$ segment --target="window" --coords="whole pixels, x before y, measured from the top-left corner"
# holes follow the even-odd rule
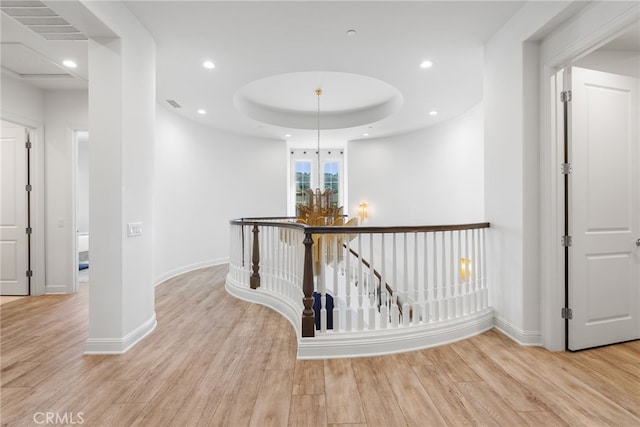
[[[330,188],[334,191],[333,203],[341,207],[346,203],[344,191],[344,149],[336,149],[322,149],[320,153],[320,172],[318,168],[318,155],[316,149],[289,149],[290,157],[289,192],[288,213],[292,216],[296,214],[295,205],[306,202],[306,191],[310,189],[314,190],[319,187],[323,192],[326,188]]]
[[[305,160],[295,160],[295,204],[301,204],[305,203],[306,197],[306,191],[311,188],[311,161]]]
[[[340,186],[339,167],[339,163],[335,161],[331,161],[329,162],[323,162],[324,176],[324,189],[329,188],[333,190],[333,202],[335,205],[339,205]]]

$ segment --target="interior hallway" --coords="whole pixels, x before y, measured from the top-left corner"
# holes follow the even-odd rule
[[[122,356],[82,356],[88,331],[88,285],[82,285],[79,294],[27,297],[1,305],[1,426],[35,425],[42,413],[51,412],[90,426],[179,426],[202,425],[228,426],[345,425],[369,426],[550,425],[640,426],[640,340],[576,353],[552,353],[537,347],[521,347],[494,330],[468,340],[441,347],[391,356],[317,361],[296,361],[296,340],[290,325],[278,314],[266,308],[235,299],[223,290],[227,266],[198,270],[170,280],[156,288],[157,330]]]

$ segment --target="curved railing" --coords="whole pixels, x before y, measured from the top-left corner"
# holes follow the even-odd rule
[[[273,217],[269,218],[244,218],[231,221],[230,266],[226,287],[233,295],[274,308],[290,320],[298,336],[298,357],[312,358],[383,354],[426,347],[456,340],[479,333],[493,327],[493,313],[488,304],[486,269],[486,223],[456,225],[379,227],[375,226],[309,226],[295,222],[295,218]]]

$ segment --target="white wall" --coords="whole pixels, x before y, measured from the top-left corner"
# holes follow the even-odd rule
[[[640,76],[640,56],[637,52],[629,51],[618,51],[604,50],[594,52],[579,60],[574,63],[575,66],[579,67],[637,78]]]
[[[368,203],[368,216],[367,225],[428,225],[478,222],[485,221],[484,208],[483,105],[479,104],[464,114],[433,127],[397,137],[348,142],[348,159],[350,213],[357,215],[359,203]]]
[[[1,92],[0,103],[1,101],[0,110],[1,118],[19,124],[32,127],[43,123],[44,119],[44,91],[27,84],[17,79],[10,76],[4,72],[0,72],[0,79]]]
[[[156,284],[183,271],[227,261],[229,248],[229,219],[256,216],[286,216],[286,187],[287,183],[286,146],[284,141],[258,140],[221,132],[182,118],[158,105],[157,112],[157,135],[155,153],[155,248],[154,275]]]
[[[75,157],[73,140],[75,130],[86,130],[88,126],[88,91],[46,91],[44,95],[45,144],[46,224],[46,293],[73,293],[73,281],[77,271],[77,260],[74,254],[74,244],[76,232],[73,228],[73,218],[75,211],[75,198],[73,192],[73,172],[76,166],[74,162]]]
[[[485,206],[486,218],[492,225],[487,247],[489,283],[491,304],[494,308],[497,326],[519,342],[533,344],[540,344],[539,253],[539,153],[537,129],[539,104],[538,45],[527,41],[551,22],[571,4],[562,2],[528,2],[485,45],[484,91],[485,115]]]

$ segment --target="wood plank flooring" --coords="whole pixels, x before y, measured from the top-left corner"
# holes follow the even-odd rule
[[[316,361],[296,361],[296,339],[289,323],[270,309],[233,298],[224,291],[225,265],[199,270],[168,281],[156,288],[157,330],[123,356],[86,356],[82,354],[87,332],[88,284],[77,295],[28,297],[1,305],[0,425],[5,426],[45,425],[45,416],[57,416],[58,425],[123,426],[474,426],[640,426],[640,340],[576,353],[552,353],[540,348],[519,346],[495,330],[448,346],[390,356]]]

